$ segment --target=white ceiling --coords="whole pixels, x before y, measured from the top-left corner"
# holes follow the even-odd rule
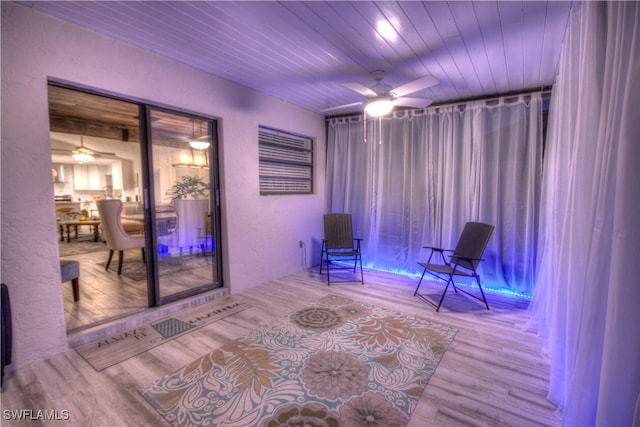
[[[345,87],[343,83],[353,82],[372,87],[374,82],[370,74],[374,70],[385,70],[384,83],[395,87],[427,75],[437,78],[440,84],[409,95],[431,99],[436,103],[524,91],[552,85],[557,71],[558,60],[572,2],[544,1],[475,1],[431,2],[403,1],[368,2],[264,1],[255,2],[169,1],[133,2],[115,1],[38,1],[21,3],[35,9],[195,67],[319,113],[326,108],[365,100],[363,96]]]

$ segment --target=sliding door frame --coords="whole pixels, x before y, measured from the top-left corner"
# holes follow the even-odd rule
[[[142,200],[144,213],[145,245],[147,256],[147,297],[148,307],[159,306],[210,290],[224,287],[223,274],[222,233],[220,195],[219,134],[218,118],[202,114],[184,111],[178,108],[162,107],[139,99],[131,98],[57,79],[48,79],[47,84],[75,91],[137,105],[139,116],[140,152],[142,191]],[[150,113],[152,109],[205,121],[208,123],[208,133],[211,137],[211,144],[208,152],[209,156],[209,163],[211,226],[215,251],[215,268],[212,283],[183,292],[161,297],[160,293],[157,260],[156,230],[155,223],[156,217],[154,209],[153,167],[150,136]]]
[[[199,114],[189,113],[175,109],[160,107],[149,104],[141,104],[141,127],[141,140],[142,156],[146,161],[142,161],[143,179],[143,199],[145,218],[145,226],[146,244],[148,249],[147,277],[154,279],[149,281],[149,289],[148,294],[149,306],[159,306],[214,289],[223,287],[222,261],[221,222],[219,162],[218,131],[218,119]],[[156,231],[157,217],[155,208],[156,204],[154,186],[154,168],[150,127],[152,110],[191,118],[206,121],[208,134],[211,135],[211,144],[208,150],[209,160],[209,206],[211,213],[211,227],[213,239],[215,269],[212,283],[201,286],[178,293],[162,296],[158,266],[157,230]],[[142,127],[144,121],[144,130]]]

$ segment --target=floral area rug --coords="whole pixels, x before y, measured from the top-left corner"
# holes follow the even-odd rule
[[[327,295],[312,305],[288,315],[284,321],[261,328],[231,342],[141,389],[139,393],[173,426],[384,426],[406,426],[423,391],[456,333],[456,329],[372,305],[333,295]]]

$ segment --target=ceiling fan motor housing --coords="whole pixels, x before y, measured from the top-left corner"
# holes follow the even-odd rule
[[[375,83],[370,89],[378,95],[378,96],[383,95],[388,95],[392,88],[390,85],[382,83],[382,79],[384,78],[384,70],[377,70],[372,72],[371,71],[371,75],[375,81]]]

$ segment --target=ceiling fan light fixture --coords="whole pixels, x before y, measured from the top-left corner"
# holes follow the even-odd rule
[[[378,117],[383,116],[391,112],[393,108],[393,104],[392,100],[385,98],[381,99],[375,99],[367,103],[365,110],[367,114],[371,116]]]
[[[192,138],[188,143],[191,148],[197,150],[205,150],[209,148],[210,144],[209,139],[209,135],[202,135],[202,122],[200,122],[200,137],[196,138],[195,135],[195,118],[190,122],[192,122]]]
[[[73,152],[72,157],[74,160],[80,163],[86,163],[94,161],[94,159],[93,155],[87,152],[83,151],[75,151],[77,152]]]
[[[189,140],[189,144],[193,149],[200,150],[205,150],[209,148],[210,144],[208,141],[200,140],[191,140],[190,142]]]

